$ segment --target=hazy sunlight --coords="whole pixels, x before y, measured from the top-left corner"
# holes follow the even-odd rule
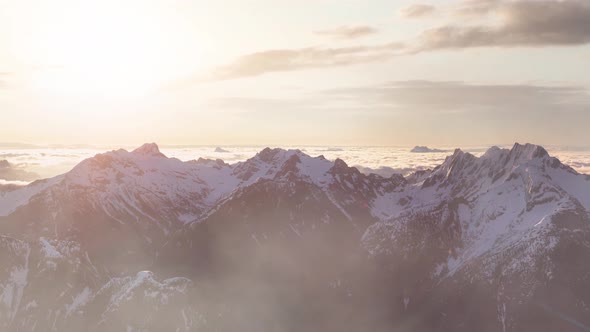
[[[39,29],[32,28],[31,38],[21,44],[20,53],[32,63],[37,64],[32,79],[33,86],[43,92],[63,94],[87,94],[111,97],[130,97],[143,95],[171,80],[179,78],[187,69],[199,66],[198,41],[193,40],[189,41],[182,39],[186,35],[179,31],[178,17],[171,15],[156,16],[158,9],[147,6],[140,9],[115,1],[85,2],[70,2],[67,7],[49,7],[52,13],[44,12],[40,14],[38,23]],[[182,61],[182,53],[191,52],[191,62],[187,64]]]

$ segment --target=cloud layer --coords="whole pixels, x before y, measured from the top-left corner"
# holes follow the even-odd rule
[[[3,180],[5,184],[9,182],[16,181],[22,181],[27,182],[35,180],[39,178],[39,175],[25,170],[25,165],[15,165],[11,163],[6,160],[0,160],[0,180]]]

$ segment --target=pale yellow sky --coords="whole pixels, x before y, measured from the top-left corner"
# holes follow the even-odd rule
[[[590,137],[586,124],[590,122],[589,79],[584,69],[590,66],[590,14],[590,4],[584,0],[438,1],[371,1],[350,0],[292,1],[286,0],[174,1],[0,0],[0,142],[95,144],[137,144],[151,140],[166,144],[333,144],[340,145],[491,144],[529,141],[544,144],[584,144]]]

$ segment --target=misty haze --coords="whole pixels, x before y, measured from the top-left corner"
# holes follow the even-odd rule
[[[475,332],[590,332],[590,77],[590,2],[586,0],[329,0],[307,1],[283,0],[118,0],[0,0],[0,332]]]

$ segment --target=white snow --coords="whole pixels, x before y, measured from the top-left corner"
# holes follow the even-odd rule
[[[25,309],[26,310],[28,311],[29,310],[37,307],[38,305],[36,301],[34,300],[30,301],[30,302],[26,304]]]
[[[0,216],[6,216],[14,212],[21,206],[26,204],[36,195],[42,192],[46,189],[56,184],[63,179],[63,176],[59,176],[46,180],[38,181],[18,189],[6,192],[0,192]]]
[[[4,282],[2,292],[0,295],[0,303],[4,304],[7,308],[11,309],[9,316],[9,323],[13,320],[18,312],[24,291],[28,284],[29,265],[30,247],[25,243],[21,243],[22,249],[18,251],[24,255],[23,259],[24,261],[22,265],[16,265],[12,267],[8,280],[4,281],[0,281],[0,287]]]
[[[391,249],[389,242],[396,243],[398,236],[403,236],[404,223],[413,221],[413,216],[426,215],[455,199],[461,198],[465,201],[458,204],[455,211],[445,210],[441,219],[454,215],[460,224],[462,244],[455,253],[449,255],[445,263],[437,265],[433,272],[436,277],[446,271],[445,277],[452,275],[476,259],[496,254],[508,249],[523,246],[518,255],[513,255],[510,264],[505,267],[506,271],[527,271],[533,263],[533,258],[554,248],[558,239],[547,235],[553,225],[553,216],[563,210],[574,207],[577,201],[587,210],[590,206],[590,181],[583,175],[578,175],[563,168],[550,167],[552,160],[543,154],[538,147],[530,145],[516,145],[512,151],[496,148],[489,149],[480,159],[457,151],[429,175],[430,186],[423,188],[423,183],[407,185],[403,190],[382,193],[372,203],[372,214],[382,221],[368,228],[362,240],[372,254]],[[491,273],[494,267],[488,264],[486,273]],[[547,267],[546,273],[551,276],[551,267]]]
[[[160,304],[165,305],[171,296],[178,294],[184,294],[187,288],[190,283],[189,279],[179,277],[166,279],[160,282],[156,280],[153,272],[149,271],[140,271],[133,277],[113,278],[98,291],[96,296],[106,293],[110,293],[110,299],[105,312],[111,312],[127,301],[137,296],[159,300]]]
[[[190,329],[191,325],[192,325],[187,316],[184,309],[182,309],[181,312],[182,315],[185,328],[188,331]]]
[[[430,212],[440,204],[447,204],[453,198],[464,198],[465,202],[458,205],[457,211],[446,211],[447,215],[456,213],[460,224],[463,243],[461,250],[449,258],[446,264],[437,266],[437,275],[447,268],[450,275],[475,258],[500,251],[528,240],[550,227],[555,213],[572,205],[575,198],[586,210],[590,209],[590,181],[583,176],[563,169],[549,167],[544,156],[539,157],[539,148],[531,145],[515,145],[512,151],[492,147],[480,159],[458,150],[438,168],[429,173],[418,183],[407,184],[394,189],[372,188],[377,196],[368,203],[372,215],[382,222],[366,231],[372,233],[384,225],[390,227],[392,239],[402,222],[416,214]],[[348,200],[336,200],[331,187],[336,182],[345,189],[359,193],[361,188],[355,188],[358,178],[351,181],[332,174],[333,162],[320,157],[311,157],[298,150],[266,150],[247,160],[230,165],[214,160],[184,162],[174,158],[166,158],[160,155],[156,145],[149,144],[133,152],[122,150],[105,153],[86,160],[65,175],[0,194],[0,216],[9,214],[48,188],[58,186],[60,191],[72,194],[83,193],[92,203],[114,219],[123,222],[129,216],[154,222],[166,235],[172,228],[160,220],[175,220],[183,225],[201,220],[225,199],[240,189],[264,179],[275,179],[294,157],[300,161],[291,170],[302,180],[317,185],[346,217],[353,220],[346,208]],[[42,249],[47,258],[58,258],[65,254],[55,241],[40,238]],[[295,225],[289,225],[296,235],[302,236]],[[434,183],[427,187],[423,187],[427,180]],[[322,217],[323,222],[329,222],[329,217]],[[259,243],[256,234],[251,237]],[[492,179],[490,173],[498,175]]]
[[[407,308],[410,302],[411,298],[407,296],[406,297],[405,296],[403,300],[404,304],[404,309],[408,310],[407,309]]]
[[[548,172],[552,179],[562,188],[569,194],[575,197],[582,205],[587,211],[590,211],[590,176],[588,179],[583,175],[577,175],[558,169],[549,169]]]
[[[91,289],[87,287],[85,287],[82,291],[75,296],[74,296],[71,304],[66,305],[66,317],[71,315],[77,311],[77,310],[85,305],[91,300],[93,293]]]
[[[289,224],[289,225],[291,229],[298,237],[303,238],[301,234],[293,225],[294,224]]]
[[[63,256],[48,240],[41,236],[40,241],[42,247],[41,247],[43,252],[47,258],[62,258]]]

